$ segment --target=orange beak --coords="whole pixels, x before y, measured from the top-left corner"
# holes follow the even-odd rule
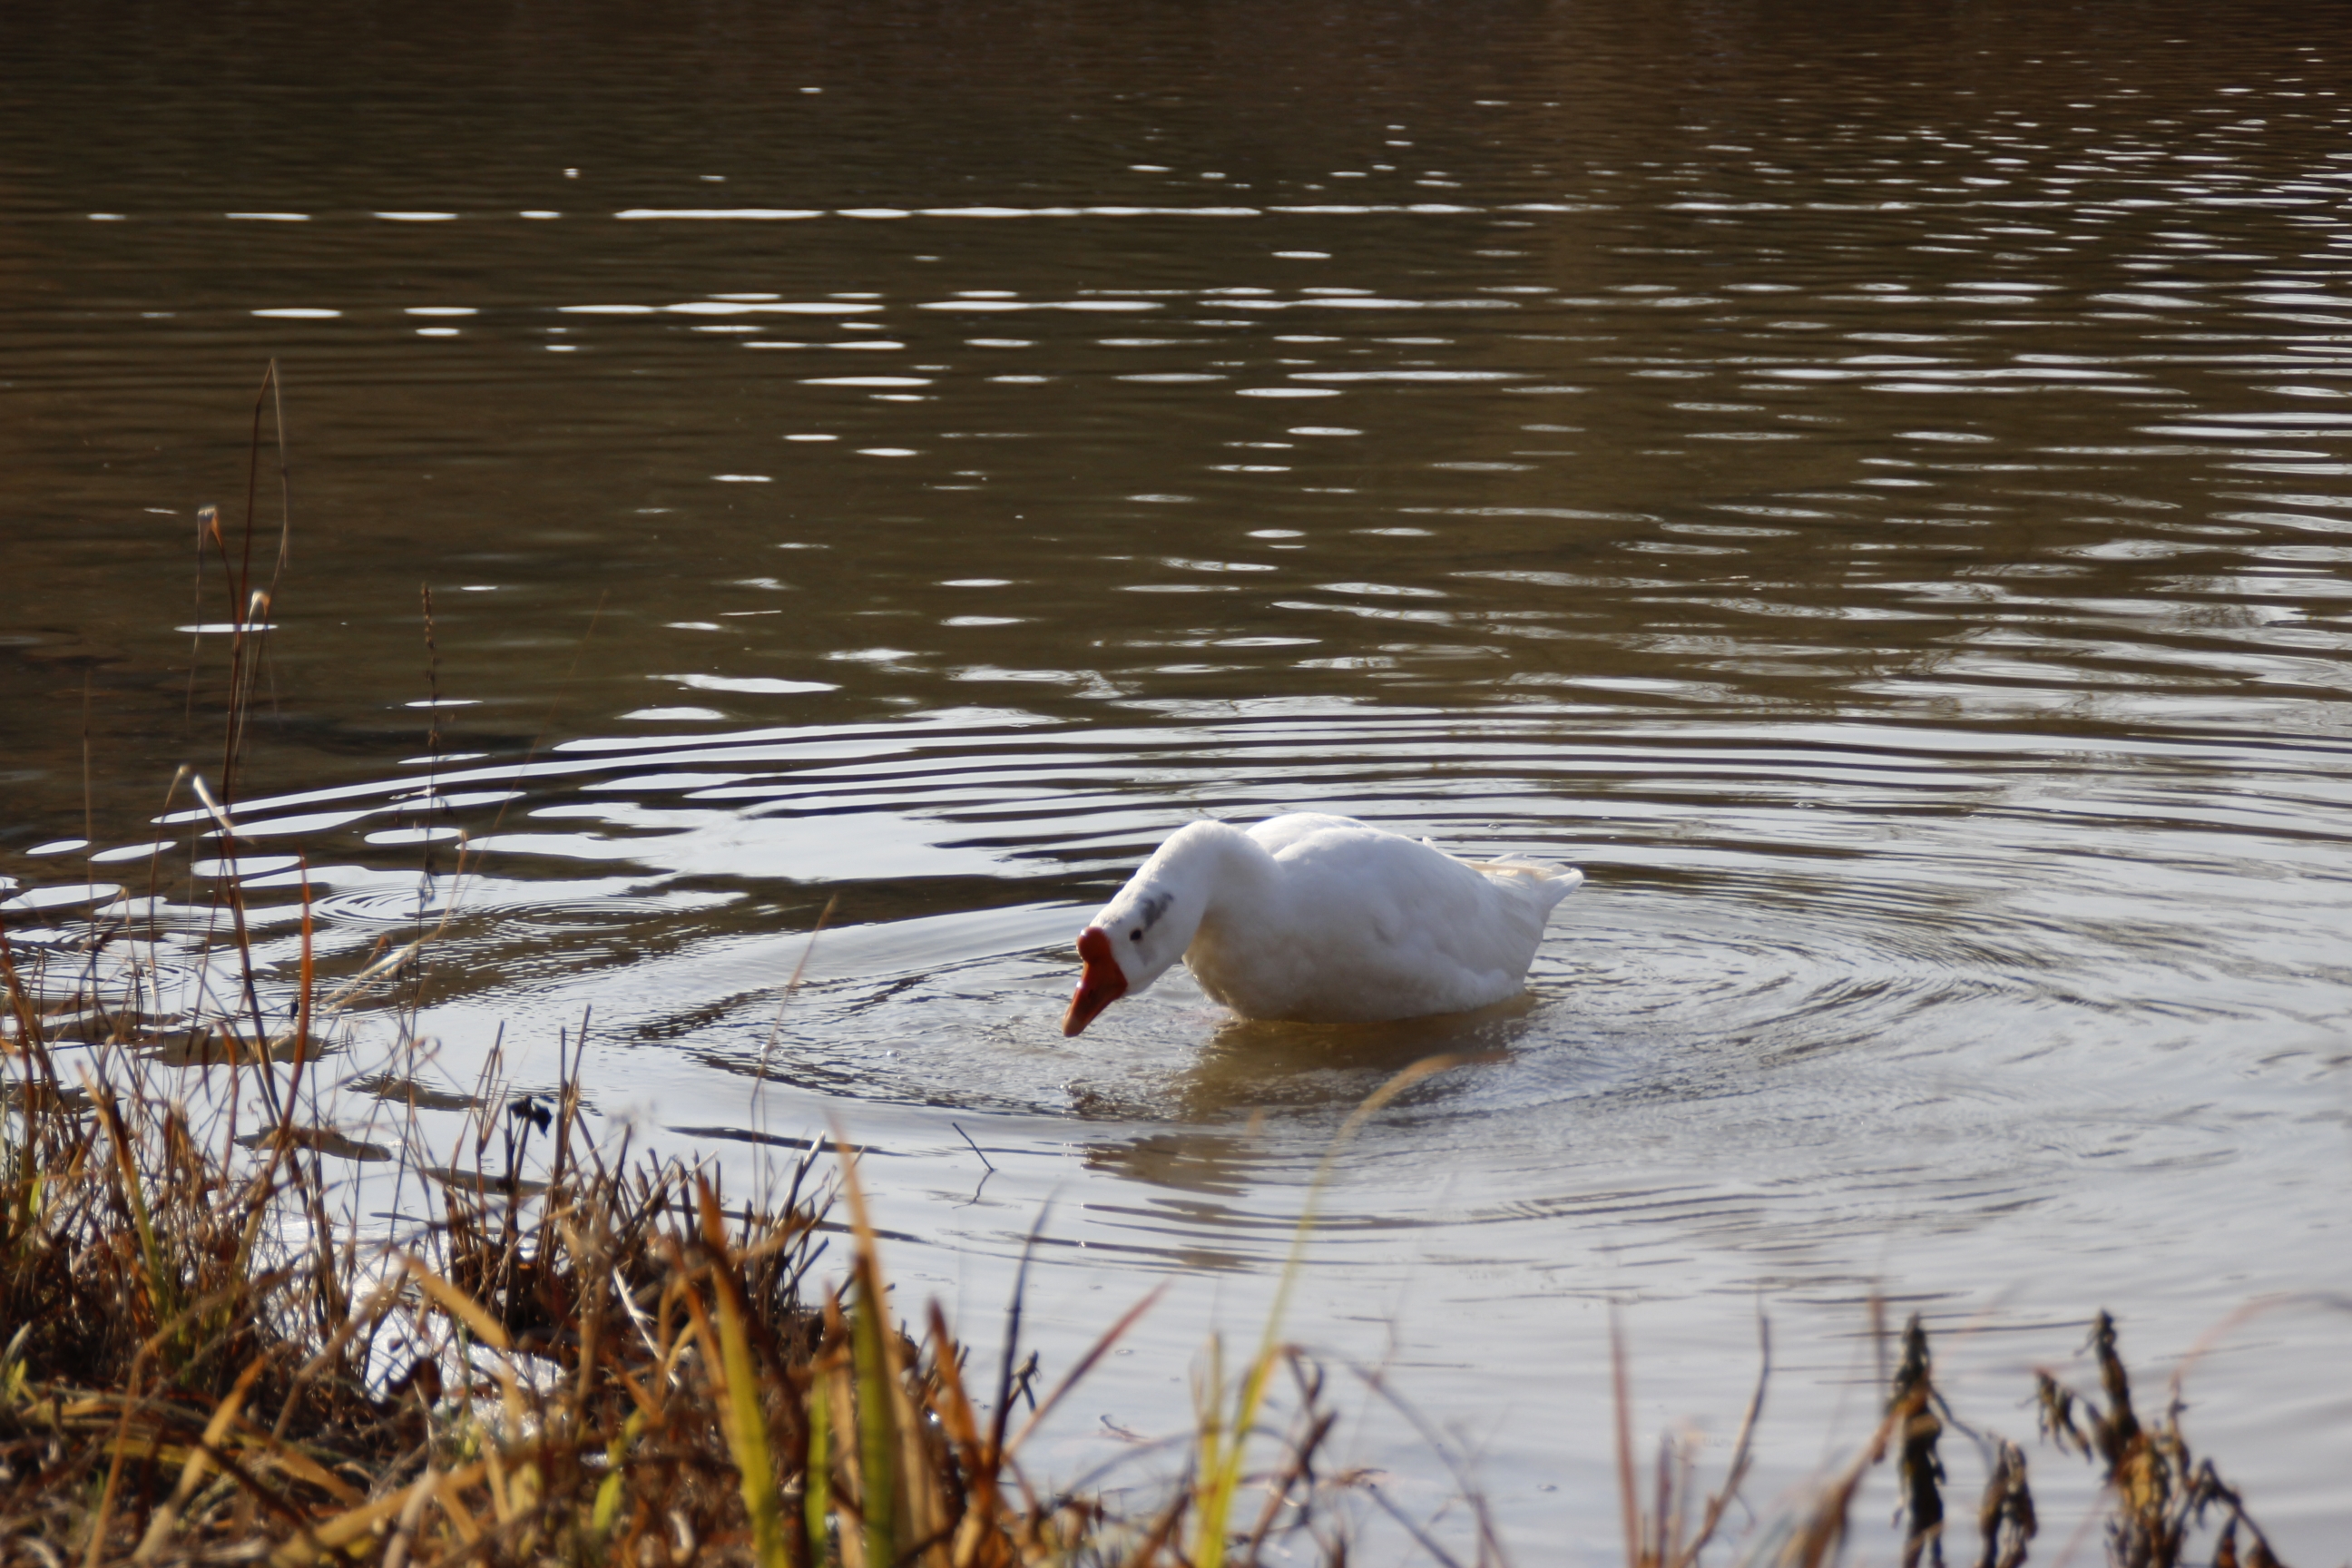
[[[1114,955],[1110,936],[1098,927],[1089,926],[1078,936],[1076,946],[1085,966],[1062,1024],[1065,1037],[1077,1036],[1103,1009],[1127,993],[1128,982]]]

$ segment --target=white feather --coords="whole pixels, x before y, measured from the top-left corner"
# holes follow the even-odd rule
[[[1332,815],[1295,814],[1274,817],[1245,831],[1213,821],[1192,824],[1170,837],[1091,922],[1108,936],[1129,994],[1142,990],[1181,958],[1208,994],[1245,1017],[1321,1022],[1367,1022],[1470,1010],[1520,994],[1551,910],[1583,881],[1580,870],[1517,859],[1466,863],[1420,841]]]

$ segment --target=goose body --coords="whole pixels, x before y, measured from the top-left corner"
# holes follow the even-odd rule
[[[1064,1020],[1064,1034],[1076,1036],[1113,1000],[1144,989],[1181,959],[1209,995],[1244,1017],[1316,1022],[1370,1022],[1471,1010],[1519,994],[1550,910],[1583,880],[1579,870],[1518,860],[1465,863],[1428,844],[1339,816],[1292,813],[1244,830],[1221,822],[1194,822],[1171,836],[1090,922],[1076,942],[1086,967]]]

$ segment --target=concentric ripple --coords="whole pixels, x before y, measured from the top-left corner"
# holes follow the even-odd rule
[[[400,52],[327,13],[259,0],[153,70],[96,9],[10,7],[0,234],[0,437],[12,617],[0,630],[0,923],[63,1037],[184,1042],[156,1070],[199,1101],[206,1018],[288,1016],[304,939],[331,986],[361,973],[320,1066],[376,1143],[456,1139],[463,1108],[581,1070],[592,1125],[756,1176],[761,1162],[834,1131],[864,1142],[903,1287],[992,1312],[1036,1235],[1032,1322],[1067,1363],[1142,1275],[1180,1281],[1097,1388],[1111,1430],[1184,1426],[1183,1360],[1282,1277],[1303,1205],[1320,1205],[1297,1300],[1300,1337],[1388,1367],[1438,1422],[1498,1436],[1487,1481],[1525,1561],[1557,1559],[1562,1520],[1616,1517],[1606,1410],[1609,1310],[1630,1326],[1654,1426],[1726,1407],[1758,1301],[1787,1332],[1771,1396],[1804,1454],[1859,1407],[1870,1303],[1890,1296],[1940,1322],[1949,1380],[2064,1362],[2101,1303],[2158,1358],[2233,1326],[2195,1368],[2199,1441],[2264,1483],[2259,1514],[2289,1561],[2339,1552],[2352,1412],[2305,1384],[2344,1356],[2339,1318],[2283,1305],[2352,1296],[2345,1141],[2352,1092],[2352,78],[2307,5],[1954,7],[1549,6],[1056,7],[1052,21],[899,3],[731,9],[724,25],[514,31],[460,6],[405,17]],[[1348,1030],[1235,1023],[1177,975],[1066,1041],[1056,1029],[1080,922],[1172,828],[1302,808],[1350,814],[1459,849],[1580,864],[1520,1006]],[[233,677],[243,532],[191,566],[195,507],[243,497],[253,377],[277,363],[289,427],[287,572],[273,579],[279,500],[257,484],[250,583],[270,598]],[[1402,1067],[1458,1057],[1336,1149],[1349,1110]],[[1373,1453],[1398,1495],[1442,1509],[1426,1456]],[[222,715],[251,677],[245,758],[223,776]],[[237,898],[261,972],[247,997],[226,962]],[[1102,1442],[1072,1436],[1040,1464],[1086,1469]],[[2049,1518],[2088,1479],[2036,1470]]]

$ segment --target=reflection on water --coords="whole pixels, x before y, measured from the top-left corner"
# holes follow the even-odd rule
[[[1199,1047],[1178,1077],[1165,1085],[1154,1102],[1127,1103],[1107,1086],[1077,1085],[1071,1107],[1077,1115],[1106,1120],[1173,1119],[1213,1123],[1241,1114],[1286,1108],[1349,1110],[1389,1078],[1428,1058],[1459,1057],[1480,1065],[1501,1060],[1511,1041],[1528,1033],[1536,999],[1528,994],[1471,1013],[1378,1024],[1321,1025],[1235,1018],[1194,998],[1187,1012],[1209,1026]],[[1446,1089],[1441,1085],[1423,1088],[1416,1099],[1445,1098]]]
[[[1808,1454],[1856,1367],[1840,1351],[1875,1282],[1894,1282],[1957,1331],[1955,1377],[2069,1355],[2078,1317],[2106,1301],[2155,1356],[2266,1291],[2343,1291],[2347,1100],[2347,556],[2352,510],[2352,76],[2299,7],[1771,14],[1743,5],[1434,14],[1412,5],[966,14],[895,4],[498,27],[456,13],[373,26],[265,5],[184,37],[159,13],[128,43],[63,6],[10,7],[0,47],[26,67],[0,113],[0,431],[14,618],[0,632],[0,911],[61,1009],[99,992],[162,1019],[231,1004],[204,936],[214,891],[235,877],[282,978],[307,875],[322,963],[344,972],[423,931],[424,1126],[453,1114],[495,1041],[518,1089],[545,1088],[559,1037],[588,1025],[591,1108],[739,1152],[839,1119],[877,1145],[877,1195],[919,1254],[904,1278],[992,1300],[1040,1208],[1073,1343],[1108,1320],[1082,1293],[1169,1270],[1222,1281],[1146,1333],[1163,1362],[1281,1265],[1307,1183],[1350,1105],[1425,1054],[1496,1054],[1421,1085],[1337,1156],[1307,1288],[1318,1338],[1394,1362],[1441,1416],[1503,1422],[1491,1479],[1510,1527],[1550,1542],[1561,1495],[1608,1506],[1606,1446],[1496,1413],[1603,1400],[1595,1300],[1636,1300],[1666,1417],[1712,1407],[1731,1322],[1758,1293],[1795,1324],[1778,1402]],[[1579,863],[1593,886],[1558,914],[1526,1005],[1481,1017],[1348,1030],[1233,1023],[1181,982],[1154,987],[1072,1046],[1055,1031],[1084,914],[1185,820],[1337,810],[1467,851]],[[295,541],[232,855],[172,774],[215,766],[228,605],[190,559],[196,504],[241,510],[253,384],[274,356],[288,391]],[[2282,1309],[2200,1389],[2200,1436],[2250,1476],[2283,1542],[2329,1540],[2352,1406],[2305,1405],[2284,1442],[2263,1412],[2341,1332]],[[1108,1374],[1130,1423],[1181,1418],[1181,1387]],[[354,1083],[375,1082],[387,1025],[361,1010],[338,1038]]]

